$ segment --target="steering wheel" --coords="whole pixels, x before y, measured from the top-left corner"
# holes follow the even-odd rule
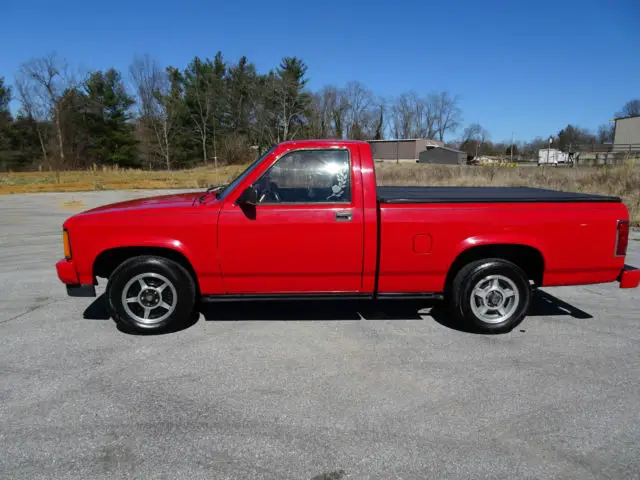
[[[260,204],[265,198],[269,198],[276,202],[280,203],[281,199],[279,193],[279,188],[275,182],[269,181],[267,180],[265,185],[261,192],[260,199]]]

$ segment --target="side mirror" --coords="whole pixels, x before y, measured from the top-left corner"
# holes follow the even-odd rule
[[[258,204],[258,193],[254,186],[249,186],[241,193],[237,200],[237,205],[250,205],[254,206]]]

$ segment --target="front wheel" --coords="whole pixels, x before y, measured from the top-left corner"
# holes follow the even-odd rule
[[[194,310],[196,291],[194,279],[183,266],[167,258],[155,256],[138,256],[123,262],[110,276],[106,290],[107,307],[112,318],[125,329],[148,333],[163,331],[187,322]]]
[[[454,314],[458,319],[472,324],[478,329],[486,333],[497,333],[511,330],[522,320],[528,311],[531,299],[531,289],[528,278],[523,270],[511,262],[501,259],[485,259],[472,262],[461,269],[455,276],[449,296],[450,305]]]

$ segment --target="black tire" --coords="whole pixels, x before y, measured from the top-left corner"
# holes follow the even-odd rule
[[[115,322],[125,330],[141,333],[156,333],[177,329],[191,318],[196,300],[196,286],[192,275],[179,263],[160,256],[143,255],[131,258],[125,261],[116,268],[109,278],[105,293],[108,312]],[[141,276],[147,286],[145,290],[152,297],[142,295],[142,285],[136,277]],[[130,303],[123,301],[123,294],[127,288],[127,297],[132,298],[137,296],[138,300]],[[145,306],[150,307],[147,320],[145,320]],[[163,283],[167,285],[160,291],[155,288],[162,288]],[[160,304],[169,305],[168,309]]]
[[[510,331],[521,322],[528,312],[531,299],[531,288],[528,277],[520,267],[509,261],[497,258],[489,258],[472,262],[466,265],[457,273],[447,294],[450,308],[457,320],[471,325],[478,331],[485,333],[500,333]],[[493,289],[491,296],[481,299],[473,294],[475,287],[487,285],[487,278],[499,276],[498,280],[500,285],[499,289],[488,288],[489,293]],[[502,303],[504,316],[494,310],[496,318],[488,320],[488,315],[483,316],[478,313],[485,306],[493,306],[501,301],[506,303]],[[510,291],[517,292],[511,297],[507,297]],[[471,301],[475,302],[476,309]]]

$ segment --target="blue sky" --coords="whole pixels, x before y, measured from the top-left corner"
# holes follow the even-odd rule
[[[69,0],[65,2],[4,0],[0,41],[0,74],[11,82],[21,62],[54,50],[78,69],[104,69],[113,66],[125,73],[134,54],[149,53],[165,64],[183,67],[196,55],[213,57],[220,49],[227,60],[235,61],[244,54],[263,72],[277,64],[283,55],[297,55],[309,65],[310,88],[331,84],[341,85],[353,79],[361,82],[380,95],[393,96],[410,89],[420,93],[445,89],[459,96],[465,123],[478,122],[488,129],[493,140],[522,139],[552,134],[570,122],[591,129],[611,119],[627,100],[640,97],[640,0],[533,0],[443,0],[435,1],[327,0],[323,2],[265,2],[257,0],[223,2],[147,0],[97,2]]]

